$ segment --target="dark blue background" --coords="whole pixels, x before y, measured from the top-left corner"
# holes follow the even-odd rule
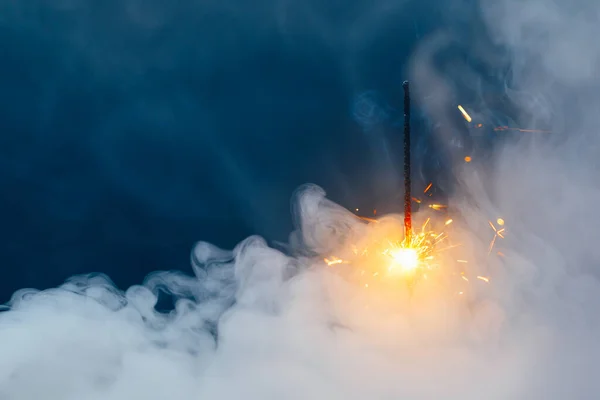
[[[5,2],[0,8],[0,183],[1,187],[0,296],[6,301],[14,290],[24,287],[46,288],[57,285],[71,275],[99,271],[106,273],[121,287],[140,282],[147,273],[157,269],[189,269],[189,253],[195,240],[207,240],[228,248],[254,232],[273,240],[285,240],[291,228],[289,200],[294,188],[309,181],[322,186],[332,198],[347,207],[391,211],[400,205],[401,144],[399,122],[402,94],[401,82],[408,76],[407,62],[418,41],[435,32],[453,31],[462,26],[469,36],[477,32],[477,9],[469,2],[412,1],[401,4],[373,0],[292,2],[227,0],[222,2],[106,0],[54,1],[33,0],[26,2]],[[416,169],[436,146],[426,136],[432,121],[421,120],[417,109],[415,122]],[[436,178],[431,170],[414,185]]]

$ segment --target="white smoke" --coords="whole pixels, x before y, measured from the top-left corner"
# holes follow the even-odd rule
[[[527,138],[497,150],[487,171],[470,168],[458,171],[462,190],[451,204],[465,220],[456,233],[473,260],[473,272],[491,276],[491,285],[472,285],[467,297],[452,296],[454,282],[442,287],[422,285],[410,300],[405,291],[366,291],[354,273],[337,273],[320,259],[373,232],[350,213],[326,199],[322,190],[308,185],[295,196],[293,212],[298,230],[290,238],[289,255],[269,247],[261,238],[249,238],[231,252],[200,242],[191,255],[196,274],[194,278],[166,272],[149,276],[144,285],[120,292],[104,277],[76,277],[57,289],[42,292],[24,291],[14,294],[9,310],[0,314],[0,400],[105,400],[182,398],[215,399],[591,399],[600,388],[595,373],[600,347],[596,343],[600,330],[600,319],[595,310],[600,304],[600,248],[597,244],[595,204],[600,204],[600,183],[597,176],[598,77],[600,5],[592,2],[559,3],[548,0],[503,0],[481,4],[496,44],[508,47],[513,71],[508,92],[527,115],[535,115],[554,127],[555,132],[540,139]],[[487,220],[501,217],[506,221],[507,235],[502,244],[506,258],[488,257],[485,248],[491,237]],[[434,70],[421,65],[415,86],[429,79],[442,87],[440,96],[450,98],[452,88],[445,85]],[[179,299],[173,313],[161,314],[154,309],[161,289]]]

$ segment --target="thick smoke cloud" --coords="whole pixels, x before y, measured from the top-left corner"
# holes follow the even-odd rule
[[[597,38],[600,7],[591,1],[566,4],[547,0],[517,1],[504,0],[480,4],[489,34],[512,70],[502,85],[519,108],[515,121],[552,127],[553,134],[524,135],[497,147],[481,168],[456,163],[456,179],[460,185],[449,202],[458,219],[455,235],[472,261],[471,273],[491,276],[490,285],[474,283],[465,297],[456,296],[456,283],[442,281],[419,286],[410,301],[406,287],[363,287],[358,269],[328,269],[320,259],[370,235],[379,235],[399,224],[399,218],[389,215],[381,225],[367,226],[327,198],[319,187],[306,186],[294,195],[292,211],[296,228],[284,253],[269,247],[262,238],[250,237],[230,252],[203,242],[196,245],[191,256],[195,277],[171,273],[154,273],[141,285],[120,293],[106,277],[94,276],[74,278],[58,289],[42,292],[24,291],[14,294],[9,311],[0,314],[0,398],[14,400],[37,398],[59,399],[200,398],[239,399],[354,399],[370,398],[449,399],[592,399],[600,388],[594,373],[600,350],[596,343],[600,328],[595,308],[600,306],[599,250],[595,240],[595,205],[600,199],[596,160],[598,115]],[[431,36],[415,54],[412,75],[418,98],[438,120],[453,124],[441,105],[459,96],[448,75],[432,59],[458,36]],[[504,218],[508,231],[502,245],[505,258],[487,256],[488,219]],[[166,14],[128,7],[144,26],[158,27]],[[168,314],[155,311],[159,296],[166,292],[178,300],[174,311]],[[469,56],[491,62],[487,52],[476,52]],[[298,14],[289,12],[280,14],[283,22]],[[243,172],[231,156],[232,169]],[[62,7],[76,8],[75,3],[63,2]]]

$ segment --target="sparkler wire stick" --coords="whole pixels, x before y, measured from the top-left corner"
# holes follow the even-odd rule
[[[404,188],[405,192],[404,199],[404,214],[405,236],[406,244],[410,243],[412,234],[411,185],[411,162],[410,158],[411,154],[410,139],[410,97],[409,84],[408,80],[403,82],[404,96],[404,141],[403,145],[404,155]]]

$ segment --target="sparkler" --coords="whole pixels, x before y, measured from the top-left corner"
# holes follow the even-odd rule
[[[379,220],[368,219],[373,229],[360,242],[346,247],[341,253],[342,257],[330,255],[323,260],[330,268],[335,268],[344,273],[358,274],[362,286],[370,290],[374,288],[378,282],[385,287],[391,286],[397,288],[395,282],[405,284],[411,297],[417,283],[422,280],[429,280],[440,273],[444,275],[457,275],[455,270],[447,267],[468,261],[459,259],[453,264],[451,255],[446,255],[447,251],[460,245],[451,242],[448,227],[453,223],[452,219],[442,219],[444,227],[440,229],[440,218],[433,218],[427,218],[420,228],[412,231],[411,238],[403,237],[400,222],[389,219]]]
[[[394,282],[405,282],[410,298],[418,282],[442,279],[458,280],[452,285],[454,294],[462,297],[467,291],[459,284],[490,284],[491,280],[489,276],[468,273],[465,268],[469,262],[460,251],[456,254],[448,251],[463,244],[454,241],[452,235],[453,219],[446,216],[447,206],[440,204],[427,204],[431,214],[419,229],[413,230],[411,236],[402,235],[402,223],[397,220],[358,217],[371,226],[370,232],[355,243],[344,246],[336,256],[331,255],[323,260],[329,267],[338,269],[344,273],[358,274],[362,286],[369,291],[375,289],[378,283],[384,287],[398,288]],[[498,217],[494,222],[487,221],[494,234],[489,246],[488,256],[500,240],[504,238],[505,230],[505,220]],[[422,195],[427,196],[433,188],[433,183],[429,183]],[[420,203],[426,201],[426,197],[422,200],[413,197],[413,200]],[[499,256],[504,257],[502,253],[498,252]]]
[[[360,258],[369,257],[372,262],[374,256],[379,259],[383,256],[384,266],[383,270],[377,268],[370,275],[377,277],[388,275],[396,276],[401,275],[405,277],[411,294],[417,278],[426,277],[427,272],[439,266],[435,257],[441,250],[437,249],[438,244],[447,239],[448,235],[444,232],[438,233],[431,228],[431,218],[427,219],[418,232],[413,232],[412,225],[412,200],[421,204],[421,200],[411,197],[411,150],[410,141],[411,137],[410,120],[410,89],[408,81],[403,81],[404,95],[404,139],[403,143],[404,157],[404,238],[400,240],[391,240],[387,239],[370,241],[362,245],[360,251],[355,248],[353,252],[355,256]],[[340,264],[347,264],[352,262],[336,257],[331,256],[323,260],[329,266],[336,266]],[[437,204],[430,204],[429,207],[436,211],[442,211],[448,206]],[[365,217],[359,217],[365,221],[371,223],[379,223],[379,220]],[[424,191],[424,195],[433,187],[431,182]],[[448,219],[443,225],[447,226],[453,223],[452,219]],[[364,283],[365,287],[369,288],[369,283]],[[448,245],[446,249],[453,247]]]
[[[410,158],[411,154],[410,141],[410,97],[409,82],[404,80],[403,84],[404,94],[404,187],[405,191],[404,202],[404,211],[405,239],[410,242],[412,234],[412,214],[411,205],[412,200],[411,195],[411,171]]]
[[[409,81],[403,83],[404,94],[404,136],[403,140],[404,162],[404,203],[403,238],[401,225],[394,225],[394,229],[388,230],[383,227],[380,231],[377,225],[384,220],[359,216],[361,220],[373,226],[373,230],[357,243],[352,244],[345,250],[340,250],[342,257],[330,255],[323,260],[329,267],[342,268],[348,265],[354,273],[359,272],[364,288],[372,288],[371,284],[382,279],[389,285],[390,278],[403,278],[411,294],[417,280],[431,277],[435,271],[441,270],[443,275],[456,276],[462,282],[471,282],[461,265],[468,263],[466,259],[442,256],[442,252],[461,245],[452,242],[449,236],[448,226],[454,221],[447,217],[440,230],[440,216],[447,212],[448,205],[425,202],[434,213],[432,218],[427,218],[420,229],[413,231],[412,210],[412,200],[420,204],[425,201],[411,195],[411,157],[410,94]],[[488,255],[493,250],[498,238],[503,239],[505,230],[503,218],[498,218],[494,223],[488,222],[494,232],[494,236],[489,244]],[[490,277],[474,274],[471,281],[490,282]],[[458,108],[467,122],[472,122],[472,118],[462,106],[458,104]],[[427,198],[432,196],[433,183],[429,183],[422,194]],[[469,164],[472,160],[471,156],[465,156],[464,161]],[[495,130],[507,130],[507,127],[500,127]],[[454,293],[461,295],[465,292],[461,290]],[[376,209],[372,215],[377,216]],[[482,123],[475,126],[482,127]]]

